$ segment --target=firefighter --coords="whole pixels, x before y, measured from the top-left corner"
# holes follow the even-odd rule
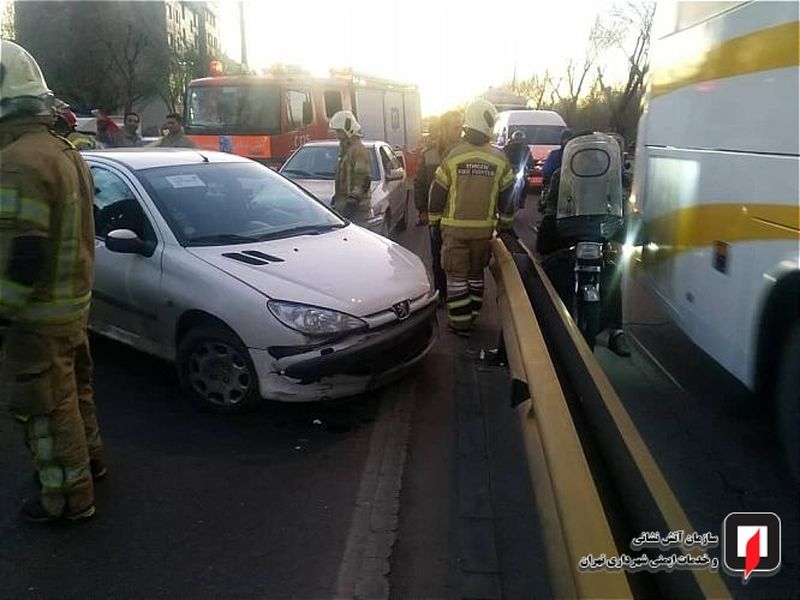
[[[415,180],[414,189],[415,204],[420,212],[418,225],[428,224],[428,213],[429,191],[434,179],[435,172],[447,152],[460,140],[462,119],[457,111],[448,111],[431,125],[431,134],[427,144],[423,149],[420,163]],[[438,225],[429,227],[429,237],[431,246],[432,270],[435,286],[439,293],[440,301],[444,301],[446,297],[446,277],[441,265],[441,232]]]
[[[334,131],[340,142],[340,151],[335,176],[335,192],[331,203],[343,216],[360,224],[364,224],[370,214],[371,181],[369,152],[364,146],[359,136],[361,128],[352,112],[344,110],[334,114],[329,123],[329,128]]]
[[[430,191],[429,218],[432,226],[440,228],[442,240],[441,258],[447,281],[447,301],[448,323],[451,330],[460,335],[469,335],[482,307],[484,287],[484,270],[490,259],[490,242],[496,226],[499,232],[507,232],[513,225],[513,206],[511,202],[514,178],[509,162],[503,153],[489,144],[490,135],[498,114],[493,104],[479,98],[466,107],[464,119],[464,139],[447,154],[437,171]]]
[[[0,318],[5,329],[0,379],[13,416],[23,426],[41,486],[40,497],[23,503],[22,514],[28,521],[83,520],[94,515],[93,473],[98,478],[105,474],[101,441],[94,409],[91,375],[92,367],[86,329],[92,288],[94,261],[93,185],[89,169],[74,146],[51,131],[53,98],[33,57],[21,47],[3,39],[0,57]]]
[[[69,105],[57,99],[55,108],[56,116],[53,129],[57,134],[68,139],[78,150],[89,150],[98,148],[96,142],[91,138],[76,131],[77,122],[77,118]]]
[[[171,147],[196,148],[196,144],[186,135],[183,129],[183,119],[181,115],[177,113],[171,113],[166,116],[166,120],[164,126],[168,133],[159,140],[154,143],[153,146],[162,147]]]

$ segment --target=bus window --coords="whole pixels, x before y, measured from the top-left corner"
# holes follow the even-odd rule
[[[229,85],[227,86],[199,86],[190,88],[188,93],[186,131],[191,134],[253,134],[272,135],[280,132],[280,87],[269,85]]]
[[[325,110],[326,116],[329,119],[338,111],[342,110],[342,101],[341,92],[337,90],[326,90],[324,93]]]
[[[287,100],[287,125],[289,131],[300,129],[310,124],[313,120],[313,112],[311,108],[311,99],[309,91],[287,90],[286,96]]]

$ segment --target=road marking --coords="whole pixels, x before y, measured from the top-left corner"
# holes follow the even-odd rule
[[[385,391],[380,403],[379,414],[371,434],[369,450],[360,482],[355,509],[337,579],[335,599],[383,599],[389,597],[389,563],[399,523],[400,493],[407,452],[411,422],[415,401],[413,377],[408,377]]]

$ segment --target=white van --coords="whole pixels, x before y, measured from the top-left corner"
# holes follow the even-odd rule
[[[493,141],[497,146],[502,147],[508,142],[515,131],[522,130],[525,134],[536,166],[533,177],[529,178],[529,186],[533,188],[541,188],[542,184],[541,166],[551,150],[559,147],[561,133],[566,127],[565,121],[557,112],[546,110],[510,110],[500,112],[493,133]]]

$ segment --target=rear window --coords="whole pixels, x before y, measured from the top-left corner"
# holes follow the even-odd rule
[[[611,159],[608,153],[604,150],[592,148],[577,151],[571,158],[570,166],[573,173],[579,177],[596,177],[604,175],[610,167]]]
[[[339,154],[339,145],[309,145],[301,148],[287,161],[281,169],[281,173],[293,179],[334,180]],[[377,160],[373,148],[367,147],[370,157],[370,179],[377,182],[380,178]]]

